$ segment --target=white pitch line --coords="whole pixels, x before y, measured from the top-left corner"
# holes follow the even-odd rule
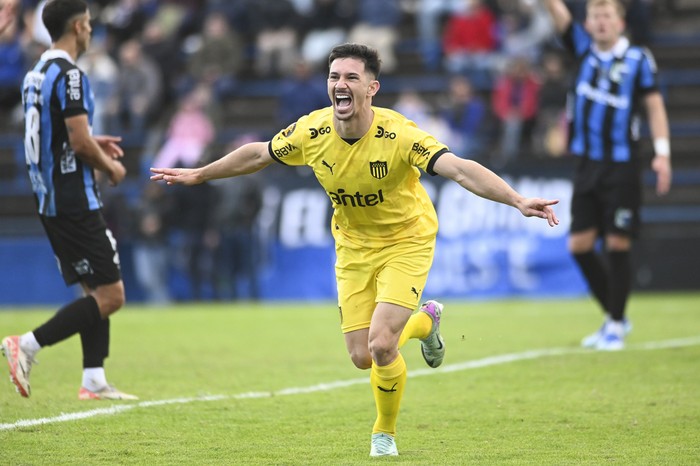
[[[120,404],[107,407],[72,413],[63,413],[57,416],[44,418],[20,420],[13,423],[0,424],[0,431],[85,419],[97,416],[118,414],[136,408],[145,408],[157,406],[232,399],[252,399],[269,398],[277,396],[295,395],[334,390],[360,384],[367,384],[368,377],[343,380],[324,383],[303,387],[290,387],[275,391],[248,392],[232,395],[213,395],[138,402],[133,404]],[[409,371],[408,376],[412,378],[438,374],[456,372],[504,364],[519,361],[530,360],[553,356],[576,354],[599,354],[598,352],[577,348],[549,348],[487,357],[480,359],[446,365],[436,369],[421,369]],[[700,336],[693,337],[627,345],[626,350],[652,350],[683,347],[700,345]]]

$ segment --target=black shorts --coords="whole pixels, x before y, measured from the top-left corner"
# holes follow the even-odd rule
[[[577,167],[574,182],[574,190],[571,205],[572,220],[570,232],[578,232],[594,228],[603,234],[610,233],[623,234],[632,237],[637,237],[640,225],[640,210],[642,199],[641,171],[638,164],[631,163],[598,162],[582,158]]]
[[[107,226],[100,210],[75,214],[63,215],[55,217],[39,216],[49,239],[61,273],[66,284],[70,285],[83,281],[90,289],[94,289],[98,286],[115,283],[121,280],[120,264],[116,241]]]

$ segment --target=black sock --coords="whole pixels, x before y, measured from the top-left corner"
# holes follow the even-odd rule
[[[94,297],[90,296],[86,296],[66,305],[62,308],[51,318],[33,331],[38,343],[43,347],[55,344],[94,325],[101,320],[101,317],[97,303]]]
[[[606,269],[600,256],[593,251],[587,251],[589,252],[572,254],[585,278],[593,295],[605,313],[609,313],[609,284],[608,286],[609,273]]]
[[[83,368],[104,367],[104,361],[108,356],[109,352],[110,330],[110,320],[108,319],[102,319],[90,327],[81,331],[80,334],[83,353]]]
[[[609,309],[612,320],[621,321],[625,318],[625,310],[631,287],[631,274],[630,255],[629,251],[613,251],[608,253],[610,265],[610,292]]]

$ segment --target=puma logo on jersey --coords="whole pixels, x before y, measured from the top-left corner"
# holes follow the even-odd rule
[[[326,166],[329,170],[332,176],[333,174],[333,168],[335,164],[334,162],[333,165],[329,165],[325,160],[322,160],[322,165]]]

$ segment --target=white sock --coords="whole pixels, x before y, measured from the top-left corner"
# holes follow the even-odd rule
[[[40,350],[41,346],[36,339],[33,332],[28,332],[20,336],[20,348],[31,356],[32,356]]]
[[[608,333],[612,333],[621,338],[624,336],[624,323],[611,320],[607,323],[606,330]]]
[[[105,371],[103,367],[97,367],[95,368],[84,368],[83,373],[82,382],[82,386],[86,388],[91,391],[97,391],[107,386]]]

